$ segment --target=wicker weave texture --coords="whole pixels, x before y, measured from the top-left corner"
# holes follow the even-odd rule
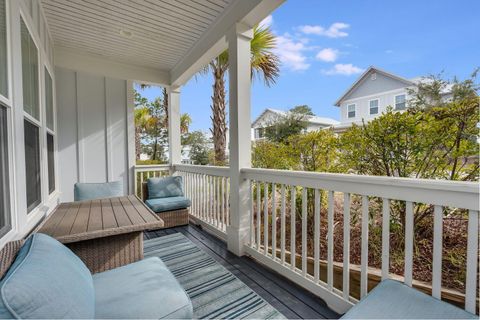
[[[4,275],[8,270],[15,259],[18,252],[23,245],[25,241],[23,240],[19,240],[15,241],[7,242],[0,252],[0,280]]]
[[[159,217],[164,221],[164,225],[163,228],[169,228],[177,226],[186,225],[189,223],[189,213],[188,209],[178,209],[180,210],[169,211],[158,213]]]
[[[71,243],[66,244],[86,265],[92,273],[96,273],[105,271],[138,261],[143,259],[143,232],[133,232],[131,233],[123,234]]]

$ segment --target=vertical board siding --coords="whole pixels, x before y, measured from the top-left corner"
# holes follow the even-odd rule
[[[77,182],[94,182],[123,181],[124,185],[124,194],[128,193],[129,170],[128,159],[129,150],[128,145],[127,120],[133,111],[127,109],[127,81],[107,78],[60,68],[56,68],[57,120],[58,126],[57,133],[59,149],[59,172],[61,191],[61,201],[73,201],[73,185]]]

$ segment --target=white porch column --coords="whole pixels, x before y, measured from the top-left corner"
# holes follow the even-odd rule
[[[250,110],[251,90],[250,47],[250,42],[253,37],[253,30],[249,27],[241,24],[237,24],[227,35],[229,58],[229,126],[230,148],[230,213],[231,225],[227,228],[228,242],[228,249],[235,254],[239,256],[244,255],[244,245],[248,239],[250,208],[249,201],[250,194],[248,181],[242,179],[240,173],[241,168],[247,168],[251,167],[251,114]]]
[[[174,88],[172,87],[168,89],[168,124],[169,146],[169,162],[170,166],[181,163],[181,144],[180,121],[180,91],[178,87]]]

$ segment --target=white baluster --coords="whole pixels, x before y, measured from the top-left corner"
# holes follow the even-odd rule
[[[433,246],[432,274],[432,296],[438,299],[441,299],[442,266],[443,234],[443,210],[442,206],[435,205],[434,208],[434,223]]]
[[[291,189],[291,243],[290,249],[291,253],[291,266],[292,270],[295,270],[296,266],[296,186],[292,186]]]
[[[405,202],[406,208],[405,215],[406,213],[405,222],[405,252],[404,283],[409,286],[412,287],[413,274],[412,270],[413,266],[413,252],[414,232],[413,219],[414,221],[413,208],[413,203],[409,201]]]
[[[381,272],[382,276],[382,280],[389,279],[389,269],[390,263],[389,255],[390,247],[389,249],[390,223],[390,200],[383,197],[382,216],[382,268]]]
[[[276,259],[276,239],[277,238],[276,231],[276,185],[274,182],[272,185],[272,257],[275,261]]]
[[[343,298],[348,301],[349,297],[350,288],[349,290],[350,278],[350,194],[345,192],[344,197],[344,235],[343,240],[344,244],[343,249]]]
[[[314,203],[314,282],[317,284],[320,278],[320,213],[321,207],[319,190],[315,188]]]
[[[256,248],[259,252],[260,251],[261,241],[261,218],[262,220],[261,213],[261,186],[260,182],[257,181],[256,185],[257,193],[257,208],[256,223],[257,227],[256,230],[257,234],[256,239]]]
[[[268,256],[268,233],[269,229],[268,216],[269,216],[268,209],[268,183],[264,183],[264,254]]]
[[[368,232],[369,220],[369,201],[368,196],[364,195],[362,197],[362,210],[361,233],[361,269],[360,292],[360,297],[362,298],[367,295],[368,289],[368,238],[369,230]]]
[[[254,220],[254,204],[253,197],[254,199],[253,181],[250,181],[249,186],[250,190],[249,194],[250,210],[250,228],[249,232],[250,238],[250,247],[254,247],[255,243],[255,239]],[[223,194],[222,197],[223,199]]]
[[[328,229],[328,241],[327,264],[327,280],[328,288],[331,292],[333,289],[333,251],[334,229],[333,231],[334,225],[334,191],[328,191],[328,215],[327,219]]]
[[[302,274],[305,278],[306,277],[307,271],[307,213],[307,200],[308,202],[307,193],[307,188],[303,186],[302,191]]]
[[[477,313],[476,312],[476,300],[478,296],[476,291],[478,282],[477,276],[478,260],[479,254],[478,250],[479,230],[479,215],[478,211],[471,210],[469,213],[467,241],[467,269],[466,271],[465,310],[473,314]]]
[[[281,189],[281,260],[282,264],[285,264],[285,242],[286,232],[285,227],[286,217],[286,202],[285,189],[285,185],[282,184]]]

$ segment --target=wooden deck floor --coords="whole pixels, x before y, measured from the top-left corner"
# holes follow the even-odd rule
[[[328,308],[324,301],[275,272],[259,264],[247,257],[238,257],[229,252],[224,242],[202,230],[196,226],[190,225],[185,226],[155,231],[150,231],[145,234],[145,238],[149,239],[179,232],[183,234],[231,272],[289,319],[310,319],[339,318],[338,314]]]

